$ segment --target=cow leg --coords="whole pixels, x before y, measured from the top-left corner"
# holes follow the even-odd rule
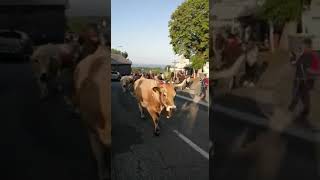
[[[62,83],[62,70],[59,68],[57,71],[57,88],[58,92],[62,92],[63,88]]]
[[[138,103],[139,109],[140,111],[140,115],[142,119],[146,117],[145,116],[143,112],[143,109],[141,103]]]
[[[89,132],[91,147],[97,164],[97,168],[98,172],[99,180],[106,180],[111,178],[111,175],[109,169],[107,165],[105,154],[104,147],[100,141],[99,142],[98,138],[93,132]]]
[[[45,83],[44,85],[44,83],[39,80],[41,79],[38,79],[38,83],[40,90],[40,98],[43,99],[48,95],[48,89],[46,85]]]
[[[126,88],[125,85],[122,85],[123,94],[124,93],[126,92]]]
[[[158,117],[155,121],[154,119],[155,132],[154,132],[156,136],[159,136],[160,134],[159,119]]]
[[[158,136],[160,135],[160,131],[159,122],[160,113],[155,112],[151,110],[148,108],[148,112],[149,112],[152,118],[154,125],[154,133],[157,137]]]

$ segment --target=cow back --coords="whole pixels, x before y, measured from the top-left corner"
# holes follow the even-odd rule
[[[143,77],[141,77],[141,78],[135,81],[134,86],[134,92],[137,98],[139,98],[139,100],[148,101],[152,100],[150,99],[153,93],[153,88],[158,86],[157,81],[152,79],[147,79]]]

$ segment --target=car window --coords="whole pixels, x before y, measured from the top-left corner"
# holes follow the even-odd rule
[[[14,32],[0,32],[0,37],[9,38],[15,38],[20,39],[21,37],[22,36],[18,33]]]

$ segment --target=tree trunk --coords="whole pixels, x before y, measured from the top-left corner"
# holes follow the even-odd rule
[[[269,24],[269,35],[270,49],[273,54],[274,52],[274,35],[273,37],[274,33],[274,30],[273,23],[270,19]]]
[[[287,23],[286,23],[283,29],[282,34],[280,38],[280,48],[284,50],[288,50],[289,48],[289,40],[288,42],[289,35],[292,35],[297,33],[297,24],[299,24],[295,21],[291,21]]]

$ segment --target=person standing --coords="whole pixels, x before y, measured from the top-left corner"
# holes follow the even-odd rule
[[[258,59],[258,55],[259,51],[257,46],[255,42],[251,41],[250,41],[244,46],[246,46],[244,51],[246,59],[245,67],[246,75],[245,73],[246,77],[243,86],[248,87],[246,86],[253,87],[254,87],[257,80],[257,76],[258,62],[257,64]]]
[[[206,91],[209,84],[209,81],[205,73],[203,79],[202,77],[200,83],[201,85],[200,98],[203,99],[206,97]]]
[[[242,54],[242,50],[240,41],[236,36],[235,34],[231,33],[230,32],[228,39],[227,39],[225,48],[223,50],[222,57],[222,62],[223,64],[222,69],[227,69],[231,67],[237,60],[241,55]]]
[[[310,92],[313,88],[314,84],[314,77],[317,72],[319,72],[319,66],[318,61],[319,63],[319,58],[316,53],[312,50],[312,40],[308,38],[307,37],[304,41],[304,50],[302,54],[296,61],[292,61],[292,65],[293,63],[296,67],[296,70],[293,89],[293,96],[290,104],[288,108],[290,112],[294,111],[297,104],[299,104],[298,103],[300,99],[303,104],[303,109],[301,113],[299,114],[298,119],[299,120],[305,121],[307,117],[309,114],[311,106],[310,101]]]
[[[189,74],[186,79],[186,89],[190,89],[191,82],[191,78]]]

